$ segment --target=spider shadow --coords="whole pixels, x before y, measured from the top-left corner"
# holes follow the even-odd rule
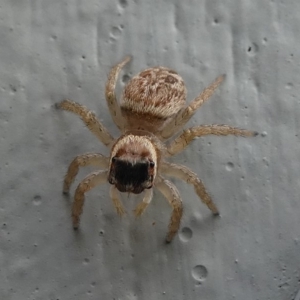
[[[192,215],[189,220],[183,227],[182,225],[181,231],[178,236],[184,236],[184,232],[187,228],[191,230],[192,234],[191,240],[196,239],[196,235],[197,237],[208,238],[212,236],[210,235],[215,235],[219,228],[222,227],[222,215],[215,215],[208,212],[207,211],[204,215],[198,212]]]

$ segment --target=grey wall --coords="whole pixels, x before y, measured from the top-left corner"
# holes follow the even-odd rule
[[[247,299],[294,299],[299,288],[300,269],[299,134],[299,29],[300,1],[225,0],[203,1],[163,1],[121,0],[117,1],[17,0],[2,0],[0,4],[0,178],[1,190],[0,213],[0,299],[74,299],[173,299]],[[79,233],[72,231],[70,213],[72,198],[62,196],[62,179],[73,156],[87,152],[109,153],[84,126],[78,117],[54,109],[53,104],[67,97],[84,104],[96,112],[112,133],[117,136],[118,132],[109,115],[104,98],[104,85],[110,68],[128,54],[133,54],[133,60],[120,76],[119,93],[126,78],[149,66],[164,65],[177,70],[185,79],[188,90],[188,100],[192,99],[219,74],[227,73],[226,80],[209,102],[199,110],[189,125],[219,123],[257,130],[261,133],[257,138],[207,137],[199,139],[173,161],[187,165],[198,173],[221,211],[221,218],[214,218],[186,183],[174,180],[184,199],[185,209],[181,232],[170,245],[163,244],[171,209],[158,192],[151,205],[141,220],[135,220],[131,212],[139,199],[123,197],[128,213],[122,220],[117,216],[108,196],[108,184],[88,193]],[[92,169],[81,170],[76,184]]]

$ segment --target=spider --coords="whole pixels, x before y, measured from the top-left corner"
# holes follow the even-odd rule
[[[57,104],[58,108],[71,112],[79,116],[88,128],[110,151],[110,156],[106,157],[99,153],[90,153],[77,156],[72,161],[65,176],[63,186],[63,192],[67,194],[77,174],[80,167],[91,165],[98,167],[102,170],[91,173],[80,182],[75,192],[72,213],[73,228],[78,229],[85,199],[85,193],[98,185],[108,182],[111,186],[110,191],[110,197],[118,215],[122,216],[126,212],[121,202],[119,192],[124,192],[137,194],[144,193],[142,201],[136,206],[134,213],[136,217],[141,216],[153,198],[153,188],[158,189],[173,208],[166,238],[167,243],[171,242],[179,229],[183,211],[182,201],[176,186],[164,177],[168,176],[178,178],[193,186],[196,193],[202,201],[216,215],[220,214],[202,182],[192,170],[182,165],[167,162],[166,158],[174,156],[186,148],[195,138],[211,134],[220,136],[231,135],[247,137],[258,135],[254,132],[225,125],[207,125],[195,126],[178,133],[194,114],[201,105],[208,100],[224,79],[224,75],[220,76],[186,107],[186,89],[183,79],[173,70],[160,66],[147,69],[134,76],[126,85],[123,92],[121,104],[119,106],[115,92],[116,81],[121,70],[131,59],[130,55],[111,69],[106,86],[105,94],[108,107],[113,120],[122,133],[116,140],[90,110],[84,106],[69,100],[65,100]],[[165,141],[177,134],[176,138],[168,142]]]

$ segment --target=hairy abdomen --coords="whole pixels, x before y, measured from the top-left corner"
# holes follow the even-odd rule
[[[126,85],[123,93],[123,97],[121,105],[121,110],[123,115],[127,122],[127,129],[138,129],[147,130],[154,133],[162,128],[165,123],[173,116],[185,105],[186,97],[186,89],[182,78],[174,71],[170,69],[162,67],[156,67],[154,68],[146,69],[131,79]]]

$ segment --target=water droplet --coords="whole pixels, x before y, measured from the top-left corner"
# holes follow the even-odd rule
[[[91,261],[87,258],[84,259],[84,264],[87,264]]]
[[[232,171],[233,167],[234,169],[234,164],[232,162],[228,162],[226,165],[226,170],[228,171]]]
[[[39,195],[35,195],[33,199],[33,204],[37,206],[39,206],[41,203],[41,196]]]
[[[122,83],[125,84],[130,80],[130,76],[126,74],[124,74],[122,78]]]
[[[189,241],[192,237],[193,233],[191,229],[187,227],[183,227],[185,228],[182,228],[181,233],[180,231],[179,237],[181,241],[185,242]]]
[[[121,28],[116,26],[114,27],[112,27],[111,32],[111,36],[116,39],[120,37],[121,33]]]
[[[124,8],[128,5],[127,0],[119,0],[120,5],[123,9]]]
[[[250,56],[255,56],[259,50],[259,48],[257,44],[253,43],[248,47],[247,51]]]
[[[192,270],[192,275],[194,279],[200,282],[202,282],[206,280],[208,273],[207,268],[204,266],[202,265],[199,265],[195,266]]]
[[[262,137],[266,137],[267,136],[267,132],[265,131],[264,130],[261,134]]]

